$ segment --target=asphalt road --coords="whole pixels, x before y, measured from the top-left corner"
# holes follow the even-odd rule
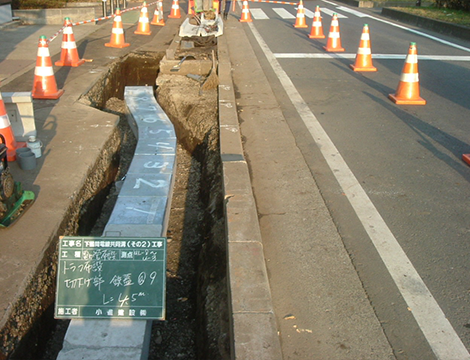
[[[469,203],[470,191],[470,167],[460,160],[463,153],[470,153],[470,87],[470,43],[394,23],[371,11],[348,8],[339,3],[310,1],[303,5],[312,12],[318,4],[323,9],[323,31],[328,35],[332,11],[339,13],[341,39],[345,52],[342,58],[324,57],[326,40],[312,40],[307,37],[311,28],[297,29],[293,27],[295,19],[282,17],[283,12],[274,9],[283,8],[295,17],[295,6],[275,4],[250,4],[253,20],[245,29],[292,132],[327,205],[342,240],[397,359],[469,359],[470,339],[470,279],[468,275],[470,247]],[[427,55],[429,59],[419,58],[419,72],[421,95],[428,103],[424,106],[397,106],[386,97],[395,93],[410,42],[416,42],[419,56]],[[369,24],[373,54],[385,54],[381,59],[373,58],[377,73],[355,73],[348,67],[354,60],[364,23]],[[287,287],[277,281],[283,278],[267,260],[275,307]],[[293,350],[286,358],[299,358]],[[307,11],[307,23],[310,27],[312,19]],[[265,244],[267,254],[275,251]]]

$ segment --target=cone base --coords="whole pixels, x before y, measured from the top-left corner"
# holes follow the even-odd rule
[[[44,99],[53,100],[57,99],[61,96],[63,95],[64,91],[62,88],[60,91],[59,89],[56,93],[48,94],[32,94],[32,98],[35,99]]]
[[[376,72],[377,70],[377,68],[373,67],[374,66],[368,67],[361,67],[357,66],[354,64],[350,64],[350,66],[354,71],[359,72]]]
[[[160,26],[165,26],[165,23],[163,21],[160,21],[156,22],[152,22],[149,24],[153,25]]]
[[[141,31],[137,30],[133,32],[135,33],[133,34],[144,35],[151,35],[151,31]]]
[[[415,99],[398,98],[396,95],[397,94],[389,94],[388,98],[398,105],[425,105],[427,101],[419,97]]]
[[[252,22],[252,19],[240,19],[239,22]]]
[[[325,35],[311,35],[311,34],[307,36],[311,39],[324,39],[325,37]]]
[[[77,62],[72,62],[72,63],[64,61],[59,61],[55,62],[55,65],[58,66],[62,66],[77,67],[85,63],[85,60],[83,59],[81,59]]]
[[[109,43],[105,43],[105,46],[108,47],[118,48],[122,48],[130,46],[130,43],[117,44]]]
[[[329,52],[343,52],[346,50],[343,48],[333,48],[325,46],[324,45],[323,49]]]
[[[177,16],[179,15],[169,15],[168,18],[178,19],[181,18],[181,15]]]
[[[469,166],[470,164],[470,154],[463,154],[462,156],[462,160],[468,164]]]
[[[308,28],[308,25],[304,24],[302,25],[292,25],[296,28]]]

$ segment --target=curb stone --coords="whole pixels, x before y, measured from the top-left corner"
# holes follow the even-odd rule
[[[227,273],[228,277],[231,335],[231,359],[249,360],[260,359],[272,360],[282,359],[282,354],[264,258],[263,247],[247,163],[244,157],[240,134],[234,89],[231,73],[231,65],[226,37],[222,36],[218,38],[219,109],[220,151],[223,168],[223,189],[224,193],[228,265]]]

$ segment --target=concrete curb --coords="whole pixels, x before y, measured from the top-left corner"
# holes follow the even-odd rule
[[[389,1],[380,1],[358,0],[338,0],[338,2],[343,3],[350,6],[362,8],[372,8],[395,7],[402,7],[415,6],[417,2],[411,2]],[[432,4],[432,2],[423,2],[421,6],[428,6]]]
[[[422,28],[430,30],[437,32],[441,34],[448,35],[463,39],[468,40],[470,39],[470,28],[464,26],[448,23],[419,16],[410,14],[397,10],[389,8],[383,8],[381,14],[395,20],[399,21]]]
[[[234,88],[231,73],[231,65],[226,37],[222,36],[218,38],[219,111],[220,151],[223,169],[226,230],[228,265],[227,273],[228,280],[231,333],[231,351],[232,359],[264,359],[268,360],[283,359],[272,302],[256,208],[249,175],[247,162],[245,160],[240,135]]]

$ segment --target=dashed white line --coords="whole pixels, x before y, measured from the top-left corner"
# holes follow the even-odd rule
[[[294,19],[297,17],[293,15],[288,11],[284,8],[273,8],[273,11],[277,14],[283,19]]]
[[[263,10],[258,8],[250,8],[250,12],[254,19],[257,20],[264,20],[269,19],[269,18]]]

